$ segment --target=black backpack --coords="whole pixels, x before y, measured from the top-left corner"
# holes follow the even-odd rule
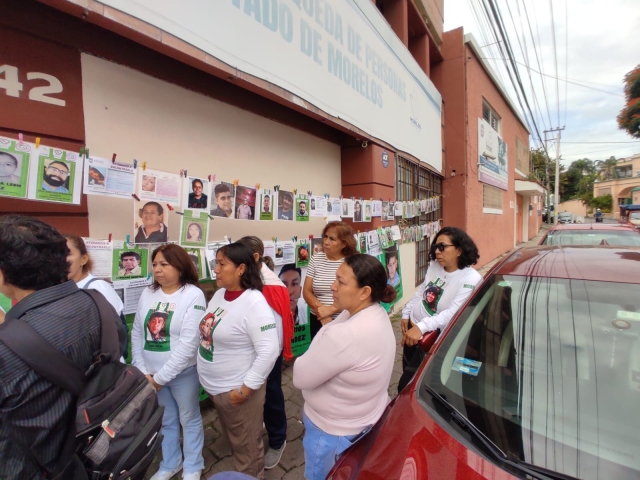
[[[52,472],[46,472],[46,477],[62,479],[80,478],[77,465],[81,462],[89,479],[94,480],[108,479],[119,480],[142,478],[161,444],[161,428],[164,408],[158,404],[156,390],[136,367],[119,362],[120,354],[116,325],[108,320],[117,314],[101,293],[94,290],[81,290],[91,297],[97,305],[101,321],[101,350],[86,373],[80,367],[49,343],[26,322],[16,319],[6,322],[0,330],[0,339],[18,356],[39,374],[52,383],[70,392],[77,397],[76,414],[63,448],[58,468]]]

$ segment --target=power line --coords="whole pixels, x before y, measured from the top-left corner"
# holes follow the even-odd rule
[[[553,0],[549,0],[550,11],[551,19],[551,30],[552,36],[553,54],[555,67],[556,77],[556,85],[557,107],[558,125],[560,125],[560,106],[559,91],[558,72],[557,51],[555,31],[554,15],[553,10],[553,6],[552,4]]]
[[[638,141],[612,141],[614,142],[608,141],[595,141],[579,142],[565,141],[562,143],[581,144],[626,144],[640,142],[640,140],[636,140]]]
[[[565,0],[565,78],[568,78],[569,51],[568,48],[568,28],[569,30],[568,21],[568,0]],[[568,84],[569,83],[565,82],[565,98],[564,119],[564,123],[566,123],[567,108],[568,100]]]

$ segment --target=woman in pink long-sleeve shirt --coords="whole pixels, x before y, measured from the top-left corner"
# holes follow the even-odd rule
[[[389,400],[387,393],[396,351],[395,337],[387,314],[379,302],[391,302],[396,296],[395,288],[387,284],[386,271],[380,262],[372,256],[357,254],[346,258],[337,271],[335,280],[332,286],[334,305],[338,310],[344,310],[336,319],[322,328],[312,342],[309,350],[294,362],[293,384],[301,390],[305,401],[303,416],[306,431],[303,441],[305,456],[305,479],[310,480],[324,480],[335,462],[335,458],[380,418]]]

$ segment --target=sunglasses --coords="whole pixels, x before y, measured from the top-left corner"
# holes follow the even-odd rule
[[[433,248],[440,251],[440,252],[444,252],[444,250],[448,247],[455,246],[451,244],[439,243],[433,245]]]

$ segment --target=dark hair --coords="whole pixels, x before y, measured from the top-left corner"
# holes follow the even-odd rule
[[[17,158],[13,155],[7,152],[0,152],[0,155],[4,155],[9,157],[13,160],[14,164],[17,168],[18,165],[18,161]]]
[[[34,218],[16,215],[0,216],[0,267],[6,283],[22,290],[40,290],[66,282],[69,271],[67,240],[52,226]]]
[[[105,178],[104,176],[97,168],[93,167],[89,167],[89,170],[94,172],[98,174],[101,180],[104,180]]]
[[[372,303],[390,303],[395,299],[397,294],[395,288],[387,284],[387,274],[385,268],[375,257],[364,254],[355,254],[345,258],[344,262],[351,268],[357,280],[358,287],[363,288],[368,285],[371,289],[371,299]]]
[[[121,262],[125,257],[135,257],[139,263],[141,260],[141,258],[139,253],[132,251],[128,251],[120,254],[120,258]]]
[[[282,194],[282,198],[288,197],[291,201],[292,203],[293,201],[293,195],[291,193],[283,191]]]
[[[59,161],[56,160],[49,163],[46,168],[48,168],[52,166],[54,164],[63,165],[66,169],[68,173],[70,171],[69,167],[65,162]]]
[[[480,256],[476,245],[469,235],[458,227],[443,227],[436,235],[432,243],[429,253],[429,257],[431,261],[436,261],[436,250],[435,246],[440,235],[446,235],[450,237],[452,243],[455,247],[460,248],[462,253],[458,258],[458,268],[462,269],[476,264]]]
[[[165,244],[155,249],[152,254],[152,263],[159,252],[163,254],[164,259],[179,272],[179,279],[180,283],[183,287],[187,284],[193,285],[199,288],[198,278],[198,274],[195,266],[186,250],[178,245],[174,244]],[[151,288],[154,292],[160,288],[160,284],[155,280]]]
[[[241,238],[238,242],[246,246],[252,253],[252,255],[256,253],[259,255],[258,263],[264,263],[269,269],[274,270],[275,266],[273,259],[269,256],[264,257],[264,245],[261,239],[255,236],[246,236]]]
[[[149,205],[156,206],[159,215],[163,215],[164,210],[161,204],[157,202],[153,201],[149,201],[141,208],[139,210],[139,216],[142,217],[142,213],[144,208]]]
[[[285,273],[289,271],[296,271],[301,279],[302,279],[302,275],[301,268],[296,267],[294,263],[289,263],[291,264],[285,264],[281,269],[278,275],[279,278]]]
[[[266,194],[263,196],[263,199],[270,199],[270,196]]]
[[[228,192],[230,193],[230,188],[226,184],[220,183],[214,187],[214,192],[215,196],[216,196],[221,193]]]
[[[432,292],[436,294],[436,295],[440,293],[441,288],[435,285],[431,285],[426,288],[424,293],[425,295],[430,292]]]
[[[203,181],[201,181],[201,180],[197,178],[192,181],[192,189],[194,188],[196,183],[200,183],[201,187],[205,188],[204,187]]]
[[[88,253],[84,240],[79,236],[71,234],[62,234],[68,241],[72,243],[75,248],[79,251],[81,255],[88,255],[88,261],[82,267],[83,274],[89,272],[93,269],[93,262],[91,258]]]
[[[198,238],[199,236],[199,240],[202,240],[203,232],[202,226],[199,223],[195,222],[191,222],[187,227],[187,235],[189,235],[189,230],[192,225],[196,225],[199,231]]]
[[[257,263],[254,258],[251,250],[243,243],[237,241],[224,246],[217,251],[237,267],[243,264],[245,265],[245,270],[240,279],[240,286],[244,289],[253,289],[261,291],[263,286],[259,268]]]
[[[333,221],[326,224],[322,232],[323,240],[326,234],[330,229],[334,229],[338,238],[345,243],[345,247],[342,250],[343,255],[346,257],[357,253],[355,240],[353,236],[354,232],[351,226],[341,221]]]

